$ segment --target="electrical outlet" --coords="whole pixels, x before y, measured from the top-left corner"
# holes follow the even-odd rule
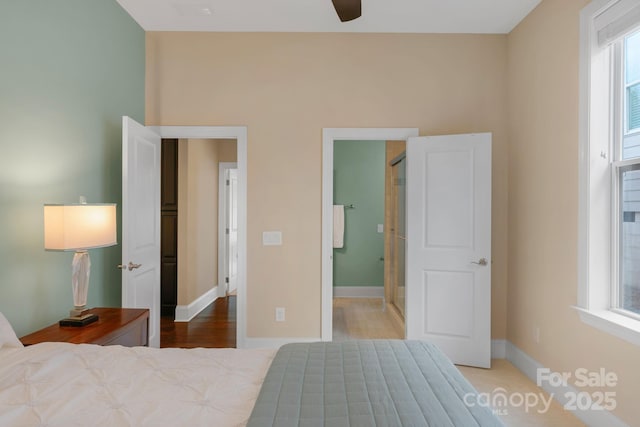
[[[285,320],[285,308],[283,307],[277,307],[275,310],[275,318],[276,322],[284,322]]]

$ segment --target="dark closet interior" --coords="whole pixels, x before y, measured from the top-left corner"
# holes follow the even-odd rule
[[[161,154],[161,279],[161,316],[175,316],[175,309],[177,305],[177,246],[178,216],[178,139],[162,139]]]

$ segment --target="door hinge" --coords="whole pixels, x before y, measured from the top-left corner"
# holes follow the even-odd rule
[[[226,185],[229,186],[230,185],[230,181],[228,178],[226,181]]]
[[[228,284],[229,282],[229,277],[225,277],[225,283]]]
[[[226,227],[225,232],[228,236],[230,232],[230,230],[231,229],[227,228]]]

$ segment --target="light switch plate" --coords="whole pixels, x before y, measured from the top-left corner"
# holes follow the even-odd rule
[[[280,231],[266,231],[264,232],[263,233],[263,246],[278,246],[282,245],[282,232]]]
[[[384,231],[384,224],[377,224],[377,232],[379,233],[383,233]]]

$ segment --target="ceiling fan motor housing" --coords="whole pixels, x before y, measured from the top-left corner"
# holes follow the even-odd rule
[[[335,9],[341,22],[345,22],[353,20],[361,16],[361,0],[332,0]]]

